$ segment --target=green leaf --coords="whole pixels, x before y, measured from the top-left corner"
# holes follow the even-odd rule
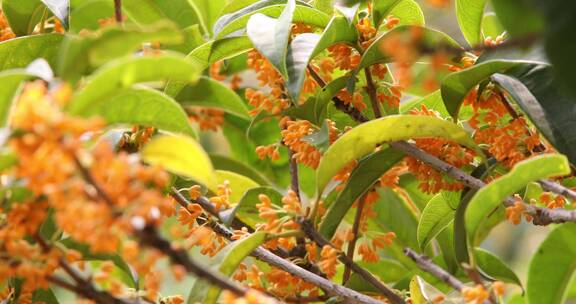
[[[322,220],[318,229],[320,233],[330,240],[348,211],[356,200],[369,190],[378,180],[381,176],[403,158],[405,155],[390,148],[387,148],[372,154],[361,160],[351,174],[345,187],[340,193],[334,202],[330,206]]]
[[[95,1],[86,1],[76,8],[72,10],[70,20],[70,27],[69,31],[73,33],[78,33],[83,29],[95,31],[101,28],[99,21],[103,19],[109,18],[114,15],[114,5],[113,1],[103,0],[97,0]]]
[[[261,194],[268,195],[273,205],[281,206],[282,194],[275,190],[269,187],[259,187],[257,188],[251,189],[246,192],[240,201],[234,208],[221,212],[220,217],[226,225],[230,225],[234,217],[238,217],[241,221],[254,228],[254,227],[263,220],[259,216],[259,212],[255,205],[260,203],[258,197]]]
[[[428,203],[424,209],[419,220],[417,232],[418,244],[422,250],[442,231],[448,227],[453,221],[456,208],[459,202],[459,193],[451,192],[441,192],[433,197]]]
[[[246,24],[249,17],[263,8],[280,4],[285,4],[285,1],[281,0],[261,0],[259,1],[250,1],[249,5],[246,1],[234,1],[229,3],[224,9],[223,15],[221,15],[215,23],[213,31],[216,38],[220,38],[244,27]],[[241,25],[232,30],[228,30],[227,33],[221,33],[223,29],[227,27],[230,24],[239,19],[245,19]],[[238,6],[239,3],[246,3],[247,5],[243,7]],[[274,16],[277,17],[281,12]]]
[[[287,4],[278,19],[271,18],[262,14],[256,14],[251,16],[246,27],[248,37],[255,47],[280,73],[286,79],[288,79],[287,73],[286,60],[287,54],[293,15],[296,7],[295,0],[288,0]]]
[[[533,1],[529,0],[499,0],[495,1],[490,1],[498,18],[509,34],[514,37],[524,37],[541,32],[544,27],[544,19],[538,6],[534,5]]]
[[[188,120],[188,117],[178,103],[166,95],[155,90],[143,88],[136,88],[134,89],[125,89],[101,102],[92,104],[93,106],[84,109],[86,110],[78,114],[85,116],[99,116],[103,118],[110,124],[118,124],[141,125],[153,127],[166,131],[185,134],[194,137],[195,134]]]
[[[201,71],[207,68],[212,64],[218,61],[230,58],[244,53],[253,48],[252,44],[246,36],[242,36],[240,37],[226,38],[214,41],[209,41],[193,50],[191,53],[187,55],[186,59],[194,64]],[[165,88],[166,93],[171,96],[176,96],[181,89],[185,86],[186,82],[170,81]]]
[[[404,0],[376,0],[371,4],[373,5],[372,12],[373,23],[374,23],[376,28],[379,28],[382,22],[391,12],[397,4]]]
[[[286,7],[286,4],[268,5],[271,3],[268,1],[266,6],[247,12],[241,11],[234,13],[231,17],[235,17],[236,14],[241,15],[236,18],[228,20],[222,20],[222,24],[218,24],[219,27],[215,28],[215,34],[216,38],[222,38],[227,36],[236,35],[240,32],[242,32],[247,25],[250,18],[256,14],[261,14],[273,18],[278,18]],[[323,28],[328,24],[330,17],[320,11],[308,6],[302,5],[296,5],[294,9],[294,15],[292,21]],[[283,4],[286,1],[282,1]]]
[[[306,75],[306,70],[309,63],[314,57],[327,48],[335,44],[344,43],[351,45],[355,44],[358,39],[358,33],[355,27],[351,24],[343,17],[334,17],[321,35],[311,33],[307,33],[299,35],[292,41],[289,47],[287,56],[288,78],[287,88],[289,93],[294,101],[298,101],[300,97],[301,91]]]
[[[410,110],[415,109],[420,109],[423,104],[427,109],[437,111],[443,118],[447,118],[450,116],[444,104],[440,90],[437,90],[423,97],[415,98],[411,100],[404,102],[400,103],[400,114],[408,114]]]
[[[249,112],[243,100],[231,89],[226,85],[219,81],[206,77],[201,77],[196,84],[188,85],[186,86],[176,95],[175,100],[184,105],[198,106],[216,108],[243,118],[249,119]]]
[[[130,20],[136,24],[142,26],[149,26],[161,21],[169,20],[177,23],[180,28],[185,28],[200,23],[200,21],[195,8],[190,0],[172,0],[168,1],[164,0],[122,0],[123,11],[125,11]]]
[[[15,97],[19,91],[22,82],[31,78],[33,76],[22,70],[10,70],[6,71],[0,72],[0,83],[3,83],[0,87],[0,127],[5,127],[8,121],[9,113],[12,107],[13,102]]]
[[[325,13],[325,14],[332,15],[334,11],[333,0],[313,0],[312,4],[314,8]]]
[[[59,302],[56,296],[52,290],[50,289],[35,289],[33,293],[32,298],[32,302],[34,303],[41,302],[47,304],[58,304]]]
[[[531,260],[528,273],[527,290],[527,298],[529,303],[533,304],[556,303],[565,303],[565,295],[567,287],[573,275],[576,265],[576,248],[574,242],[576,238],[576,224],[572,223],[567,223],[559,226],[549,233],[546,239],[541,244]]]
[[[490,252],[484,249],[480,248],[475,248],[474,253],[475,259],[481,272],[485,275],[492,280],[496,280],[509,283],[515,284],[522,288],[522,284],[520,280],[511,268],[506,264],[497,256]]]
[[[206,33],[210,36],[212,36],[212,32],[213,26],[225,5],[227,1],[225,0],[188,0],[190,4],[191,4],[200,20],[200,25],[204,28]]]
[[[400,20],[397,26],[409,25],[416,26],[425,26],[425,19],[424,14],[420,6],[416,1],[412,0],[402,0],[394,6],[392,10],[388,13],[396,17]]]
[[[461,105],[468,92],[476,86],[480,82],[488,78],[493,74],[499,72],[504,72],[522,63],[518,61],[500,60],[491,60],[473,66],[464,70],[452,73],[445,78],[442,82],[441,88],[442,96],[446,108],[451,116],[456,120]]]
[[[16,154],[9,150],[5,149],[0,149],[0,172],[4,172],[6,169],[10,168],[16,164],[18,163],[18,157]]]
[[[551,0],[542,2],[540,8],[545,14],[547,26],[543,36],[545,39],[545,48],[547,56],[554,67],[555,80],[566,92],[570,92],[574,98],[576,95],[576,78],[573,73],[576,68],[574,61],[570,60],[572,55],[576,50],[576,42],[572,39],[565,39],[565,37],[571,37],[574,28],[576,28],[576,6],[574,2],[568,1]]]
[[[397,237],[394,242],[398,242],[405,247],[417,248],[418,244],[417,237],[417,232],[418,220],[413,209],[409,206],[407,202],[400,198],[396,192],[390,188],[376,188],[379,198],[375,204],[374,209],[378,211],[374,222],[386,231],[391,231],[395,233]]]
[[[210,158],[216,170],[224,170],[234,172],[240,174],[249,178],[260,185],[267,186],[271,185],[271,182],[263,175],[258,171],[246,163],[221,155],[210,154]]]
[[[480,45],[483,41],[482,36],[482,22],[484,13],[484,9],[486,4],[486,0],[456,0],[455,5],[457,18],[462,32],[467,41],[472,46]]]
[[[524,64],[513,69],[506,71],[507,75],[495,74],[492,79],[511,96],[513,101],[517,103],[528,116],[541,133],[558,151],[567,155],[571,162],[576,162],[576,124],[573,118],[572,112],[576,98],[567,95],[555,86],[552,81],[554,68],[548,65],[536,64]]]
[[[174,79],[194,83],[199,77],[200,71],[197,66],[190,62],[180,55],[166,53],[158,56],[131,57],[119,59],[108,64],[99,69],[86,81],[86,85],[76,93],[71,104],[69,105],[69,109],[73,114],[84,113],[96,104],[104,101],[109,97],[116,93],[121,89],[128,88],[137,83]]]
[[[490,37],[493,39],[495,39],[503,33],[505,32],[505,30],[495,14],[495,13],[492,12],[484,14],[482,21],[482,36],[486,38]]]
[[[61,21],[63,26],[66,28],[70,27],[69,26],[69,0],[41,0],[45,5],[53,14],[53,15]]]
[[[203,184],[215,193],[217,189],[217,177],[215,173],[210,159],[202,147],[193,139],[189,137],[176,135],[163,135],[154,138],[143,147],[141,154],[144,161],[152,165],[158,165],[175,174],[190,178]]]
[[[359,70],[377,63],[389,63],[392,59],[389,54],[385,54],[380,46],[392,37],[398,37],[397,35],[401,35],[400,37],[410,39],[412,31],[420,27],[422,30],[422,39],[418,41],[416,48],[422,50],[427,50],[445,47],[460,48],[457,42],[455,41],[449,36],[442,32],[428,28],[416,26],[403,25],[405,26],[399,26],[379,36],[366,50],[362,57],[357,70]]]
[[[122,272],[123,281],[127,283],[129,287],[134,288],[138,287],[138,278],[134,274],[129,266],[120,255],[116,254],[111,254],[95,253],[90,250],[90,246],[86,244],[80,243],[76,241],[71,238],[67,238],[60,241],[59,242],[67,248],[75,250],[82,254],[83,259],[87,260],[91,260],[104,261],[109,260],[113,262]]]
[[[247,237],[234,242],[228,245],[229,249],[223,249],[226,256],[224,258],[218,269],[222,274],[228,277],[232,276],[234,272],[239,266],[242,261],[254,250],[264,243],[268,235],[266,232],[256,232]],[[207,292],[206,300],[202,303],[212,304],[216,303],[222,289],[212,286]]]
[[[479,229],[493,211],[501,206],[506,197],[518,192],[530,182],[557,176],[565,175],[570,173],[570,167],[566,157],[558,154],[544,154],[546,155],[537,156],[518,163],[514,166],[510,172],[498,178],[477,192],[472,198],[465,212],[465,224],[469,247],[472,248],[478,245],[480,239],[479,235],[484,232]]]
[[[177,44],[183,42],[183,37],[174,24],[167,22],[162,22],[149,27],[139,28],[125,26],[121,27],[112,26],[106,27],[103,30],[79,36],[67,36],[63,44],[59,65],[59,74],[64,78],[74,81],[83,74],[90,72],[91,68],[98,67],[105,63],[123,56],[131,54],[140,49],[145,42],[155,42],[171,44]]]
[[[333,176],[352,161],[373,152],[376,147],[384,143],[415,138],[434,137],[438,137],[454,141],[472,149],[478,150],[477,146],[465,131],[457,125],[435,117],[427,116],[401,115],[393,115],[370,121],[358,126],[347,132],[331,145],[321,159],[317,172],[317,176],[318,194],[320,195]]]
[[[237,203],[241,201],[245,194],[248,190],[256,188],[260,186],[260,185],[251,179],[245,176],[230,171],[220,170],[215,170],[216,175],[218,184],[224,184],[226,181],[229,182],[231,191],[230,198],[231,203]]]
[[[18,36],[23,36],[32,33],[36,25],[42,19],[42,15],[46,13],[46,7],[38,0],[29,0],[25,1],[19,0],[3,0],[1,4],[3,12],[13,32]]]
[[[441,303],[458,303],[450,299],[446,299],[445,295],[432,285],[427,282],[419,276],[414,276],[410,282],[409,286],[411,299],[413,304],[423,304],[434,303],[434,301],[437,297],[441,297],[444,299]]]
[[[39,58],[44,58],[53,67],[55,66],[61,41],[62,41],[64,36],[59,34],[40,34],[42,35],[27,36],[9,40],[0,43],[0,71],[15,68],[23,68],[29,65],[30,63]]]

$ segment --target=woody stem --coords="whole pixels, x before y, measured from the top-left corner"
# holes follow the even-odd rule
[[[115,17],[115,21],[120,24],[123,22],[122,7],[122,0],[114,0]]]
[[[361,223],[363,209],[365,205],[366,199],[366,195],[364,195],[359,199],[355,218],[352,229],[353,239],[348,243],[347,254],[348,259],[353,261],[354,254],[357,242],[359,235],[360,221]],[[343,285],[348,281],[351,274],[351,270],[349,266],[345,266],[343,277]]]
[[[359,275],[365,280],[372,285],[383,295],[388,299],[390,303],[399,304],[404,304],[406,303],[402,297],[397,294],[391,289],[375,277],[369,272],[360,266],[343,253],[328,240],[323,237],[314,227],[313,223],[309,220],[304,218],[299,218],[298,222],[306,235],[320,247],[329,246],[338,250],[338,260],[353,271]]]
[[[369,96],[374,113],[375,117],[378,118],[382,117],[381,109],[380,108],[377,97],[377,90],[373,81],[373,80],[369,67],[368,67],[364,69],[366,81],[366,90]]]

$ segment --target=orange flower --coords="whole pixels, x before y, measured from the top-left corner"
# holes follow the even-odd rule
[[[462,293],[463,296],[466,302],[469,303],[481,304],[482,303],[488,299],[489,295],[485,288],[481,285],[479,284],[474,287],[467,287],[463,288]]]
[[[217,131],[219,127],[223,126],[224,120],[224,111],[218,109],[202,108],[190,108],[186,110],[188,111],[190,121],[198,123],[201,130],[212,131]]]
[[[505,285],[503,282],[499,281],[496,281],[492,283],[492,288],[494,292],[497,296],[503,296],[505,291]]]
[[[318,264],[321,270],[330,278],[332,278],[336,274],[338,251],[330,246],[327,245],[322,248],[320,255],[321,256],[320,261]]]

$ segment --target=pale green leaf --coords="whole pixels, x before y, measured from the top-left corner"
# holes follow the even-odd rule
[[[166,53],[162,55],[124,58],[111,62],[99,69],[86,81],[86,85],[76,93],[69,107],[70,112],[77,114],[86,112],[89,108],[96,106],[93,104],[101,103],[121,89],[128,88],[135,84],[139,83],[172,79],[193,83],[199,78],[200,70],[197,66],[187,60],[183,56]]]
[[[486,0],[456,0],[455,2],[456,14],[461,31],[468,42],[472,47],[482,43],[482,22],[484,14],[484,9],[486,4]]]
[[[230,197],[229,195],[230,202],[234,204],[239,202],[248,190],[259,187],[260,185],[251,179],[245,176],[230,171],[220,170],[216,170],[215,173],[216,173],[217,181],[219,185],[223,184],[227,182],[230,186],[231,192]]]
[[[469,248],[477,246],[480,240],[480,234],[486,232],[479,229],[493,211],[500,207],[505,198],[516,193],[524,188],[528,183],[542,179],[569,174],[571,170],[567,159],[565,156],[557,154],[545,154],[522,161],[516,164],[510,172],[498,178],[480,190],[473,196],[466,209],[464,218]]]
[[[214,171],[210,159],[202,147],[193,139],[189,137],[177,135],[163,135],[154,138],[144,146],[141,153],[144,161],[152,165],[158,165],[171,172],[184,177],[190,178],[203,184],[215,193],[217,189],[217,177]]]
[[[8,121],[9,114],[13,103],[14,99],[18,92],[22,82],[31,78],[33,76],[22,70],[10,70],[8,71],[0,72],[0,83],[3,85],[0,85],[0,126],[5,127]]]
[[[417,236],[419,245],[421,249],[424,249],[440,232],[448,227],[452,223],[456,208],[459,202],[459,193],[451,192],[441,192],[434,196],[428,203],[422,212],[418,225],[418,231]]]
[[[401,115],[392,115],[368,122],[358,126],[347,132],[331,145],[321,159],[317,172],[317,188],[319,196],[333,176],[352,161],[364,156],[374,151],[376,147],[384,143],[415,138],[437,137],[451,140],[468,147],[477,150],[478,148],[468,134],[461,127],[449,122],[435,117],[427,116]]]
[[[44,58],[53,68],[55,65],[60,47],[60,45],[64,36],[60,34],[42,34],[38,35],[21,37],[2,42],[0,44],[0,71],[3,70],[15,68],[23,68],[27,66],[35,60],[39,58]]]

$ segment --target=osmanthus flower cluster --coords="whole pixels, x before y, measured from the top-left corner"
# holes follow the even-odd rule
[[[507,303],[509,296],[526,297],[530,304],[544,303],[565,291],[568,274],[549,268],[573,269],[576,214],[571,203],[576,197],[571,163],[575,158],[570,127],[575,124],[557,109],[570,112],[574,101],[550,79],[556,67],[536,61],[499,59],[501,49],[529,48],[543,44],[536,32],[520,37],[494,0],[495,15],[485,15],[483,5],[466,1],[429,0],[425,1],[217,1],[171,0],[170,5],[158,0],[141,2],[110,0],[107,13],[93,10],[100,2],[71,1],[64,11],[43,0],[34,9],[12,0],[3,0],[0,15],[0,54],[9,54],[0,73],[0,123],[6,136],[0,149],[0,302],[5,303],[58,303],[60,295],[72,293],[78,303],[218,303],[233,304],[256,303]],[[516,225],[523,221],[537,225],[558,224],[531,260],[526,281],[495,254],[480,248],[496,224],[507,220]],[[469,49],[438,30],[425,26],[421,5],[434,10],[454,7]]]

